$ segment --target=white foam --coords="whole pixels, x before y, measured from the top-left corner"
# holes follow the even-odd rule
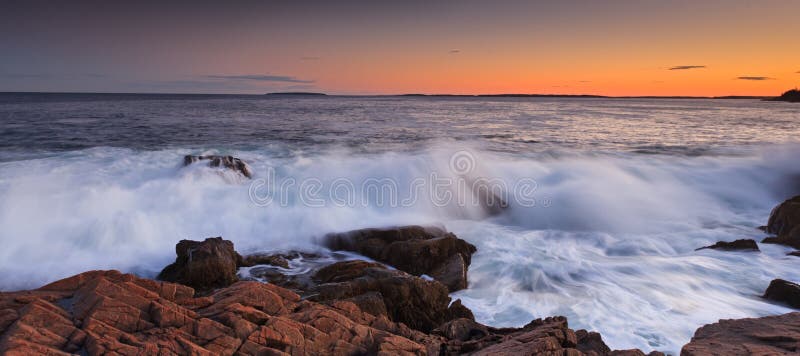
[[[376,226],[441,223],[479,247],[470,270],[471,288],[457,294],[481,321],[496,325],[523,325],[533,318],[559,314],[568,316],[572,327],[599,330],[612,348],[638,348],[676,352],[698,326],[724,318],[765,315],[787,311],[782,307],[762,302],[758,297],[772,278],[800,279],[793,257],[785,257],[786,247],[762,245],[763,254],[693,250],[720,240],[764,237],[753,228],[764,223],[771,208],[791,193],[790,181],[800,173],[794,161],[800,149],[790,146],[755,148],[722,156],[678,156],[560,153],[510,155],[450,144],[411,152],[365,155],[342,151],[284,157],[265,151],[229,152],[252,164],[255,180],[269,177],[267,167],[275,168],[275,180],[316,178],[325,183],[342,177],[358,185],[372,178],[388,178],[398,183],[399,192],[409,192],[413,178],[427,177],[433,172],[452,179],[460,177],[450,170],[451,154],[467,149],[476,159],[470,176],[499,178],[511,185],[527,177],[537,180],[536,206],[526,207],[511,199],[511,208],[504,215],[488,218],[479,206],[439,205],[424,194],[415,204],[398,206],[379,205],[375,196],[357,193],[355,206],[335,206],[332,197],[323,195],[324,207],[308,207],[291,194],[287,205],[258,206],[249,199],[250,182],[232,178],[228,172],[199,165],[181,168],[182,156],[199,152],[181,149],[148,152],[105,148],[46,155],[42,158],[0,163],[0,290],[31,288],[86,270],[114,268],[151,277],[174,258],[174,245],[178,240],[222,236],[233,241],[240,251],[313,247],[315,238],[329,232]]]

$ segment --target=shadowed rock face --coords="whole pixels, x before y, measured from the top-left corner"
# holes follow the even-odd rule
[[[800,349],[800,313],[795,312],[776,316],[730,320],[721,320],[717,323],[706,325],[698,329],[690,342],[682,348],[681,356],[730,355],[796,355]]]
[[[445,322],[454,318],[463,316],[463,309],[451,311],[449,307],[451,299],[445,286],[436,281],[429,281],[398,270],[390,270],[379,264],[362,261],[345,261],[332,264],[321,269],[314,275],[314,280],[320,283],[315,289],[315,293],[310,299],[316,301],[349,300],[366,311],[378,315],[385,315],[392,321],[404,323],[413,329],[428,332]],[[469,319],[474,319],[471,312],[467,309]],[[460,302],[456,305],[461,306]]]
[[[765,231],[769,233],[776,234],[777,236],[764,239],[763,242],[768,243],[776,243],[791,246],[796,248],[800,248],[800,196],[796,196],[785,201],[774,208],[771,213]]]
[[[186,155],[184,158],[184,167],[196,162],[205,160],[209,160],[209,167],[223,167],[238,172],[248,178],[252,178],[252,173],[248,165],[241,159],[231,156],[226,156],[212,155],[202,156]]]
[[[233,243],[220,237],[206,239],[202,241],[181,240],[176,246],[176,261],[164,268],[158,275],[158,279],[183,284],[201,291],[206,291],[216,288],[225,287],[237,281],[237,269],[242,259],[234,249]]]
[[[800,308],[800,285],[781,279],[774,279],[769,285],[763,296],[765,298],[774,301],[784,303],[794,308]]]
[[[760,251],[755,241],[751,239],[741,239],[730,242],[720,241],[712,245],[703,247],[696,249],[697,250],[710,249],[714,249],[728,251]]]
[[[453,292],[467,287],[467,269],[471,262],[471,255],[476,252],[475,246],[441,229],[433,227],[407,226],[398,228],[376,229],[365,229],[326,235],[322,244],[333,250],[343,250],[352,251],[390,265],[396,268],[416,276],[426,274],[446,285],[449,291]]]
[[[203,297],[195,298],[194,290],[182,285],[145,279],[114,271],[93,271],[77,275],[34,290],[0,294],[0,355],[66,355],[75,353],[90,355],[223,355],[382,354],[449,355],[467,352],[478,354],[563,355],[611,355],[599,336],[583,344],[563,317],[538,319],[522,328],[498,329],[485,326],[466,319],[458,319],[440,328],[436,334],[426,334],[390,320],[383,316],[366,313],[350,301],[338,300],[323,304],[300,299],[297,294],[271,284],[242,281]]]

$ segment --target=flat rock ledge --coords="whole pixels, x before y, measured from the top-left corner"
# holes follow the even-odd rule
[[[734,355],[797,355],[800,350],[800,311],[776,316],[728,320],[721,320],[717,323],[706,325],[698,329],[689,343],[682,348],[681,356]]]

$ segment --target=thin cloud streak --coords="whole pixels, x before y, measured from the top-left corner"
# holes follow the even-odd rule
[[[450,54],[458,54],[462,51],[458,49],[453,49],[448,52]]]
[[[741,76],[736,78],[736,79],[741,80],[762,81],[767,80],[774,80],[775,78],[768,77],[762,76]]]
[[[668,69],[669,70],[682,70],[697,69],[706,68],[706,66],[704,65],[683,65],[681,66],[675,66]]]
[[[291,76],[269,75],[209,75],[205,78],[215,79],[234,80],[257,81],[272,82],[295,83],[299,83],[310,84],[316,82],[313,80],[304,80],[296,78]]]

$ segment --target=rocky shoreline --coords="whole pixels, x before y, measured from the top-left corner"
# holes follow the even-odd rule
[[[467,286],[466,269],[476,247],[441,229],[409,226],[390,229],[369,229],[327,236],[326,244],[359,251],[379,261],[392,261],[398,265],[390,267],[379,262],[363,260],[348,260],[331,263],[310,271],[306,277],[280,278],[273,275],[270,283],[242,280],[236,274],[240,267],[265,266],[284,266],[302,253],[242,256],[235,251],[232,242],[218,238],[195,241],[184,240],[176,245],[176,262],[164,268],[157,281],[115,271],[90,271],[49,284],[36,290],[0,293],[0,351],[5,355],[47,354],[52,355],[85,354],[91,355],[186,354],[209,355],[348,354],[424,354],[595,355],[646,355],[640,350],[610,350],[598,332],[570,329],[565,317],[537,319],[520,328],[496,328],[477,323],[469,309],[448,295],[453,286]]]
[[[468,287],[468,270],[475,246],[438,227],[407,226],[390,228],[366,229],[326,235],[319,243],[333,251],[349,251],[365,257],[331,261],[314,254],[299,251],[241,256],[231,242],[220,237],[198,241],[182,240],[176,246],[176,261],[162,269],[157,281],[115,271],[88,271],[30,291],[0,292],[0,354],[7,355],[132,355],[149,354],[182,355],[376,354],[577,355],[646,355],[642,350],[610,350],[598,332],[570,329],[566,318],[559,316],[537,319],[520,328],[497,328],[477,323],[471,310],[449,294]],[[705,355],[794,354],[800,351],[800,312],[775,316],[721,321],[699,328],[690,342],[683,347],[680,355]],[[761,242],[800,247],[800,195],[784,202],[773,210],[764,231],[776,235]],[[800,309],[800,285],[776,278],[765,292],[763,298]],[[760,251],[754,240],[742,239],[699,248],[723,251]],[[287,273],[289,266],[300,259],[311,263],[302,273]],[[237,171],[236,161],[219,159],[221,165]],[[197,160],[218,158],[187,159],[187,165]],[[656,350],[648,355],[664,355]]]

